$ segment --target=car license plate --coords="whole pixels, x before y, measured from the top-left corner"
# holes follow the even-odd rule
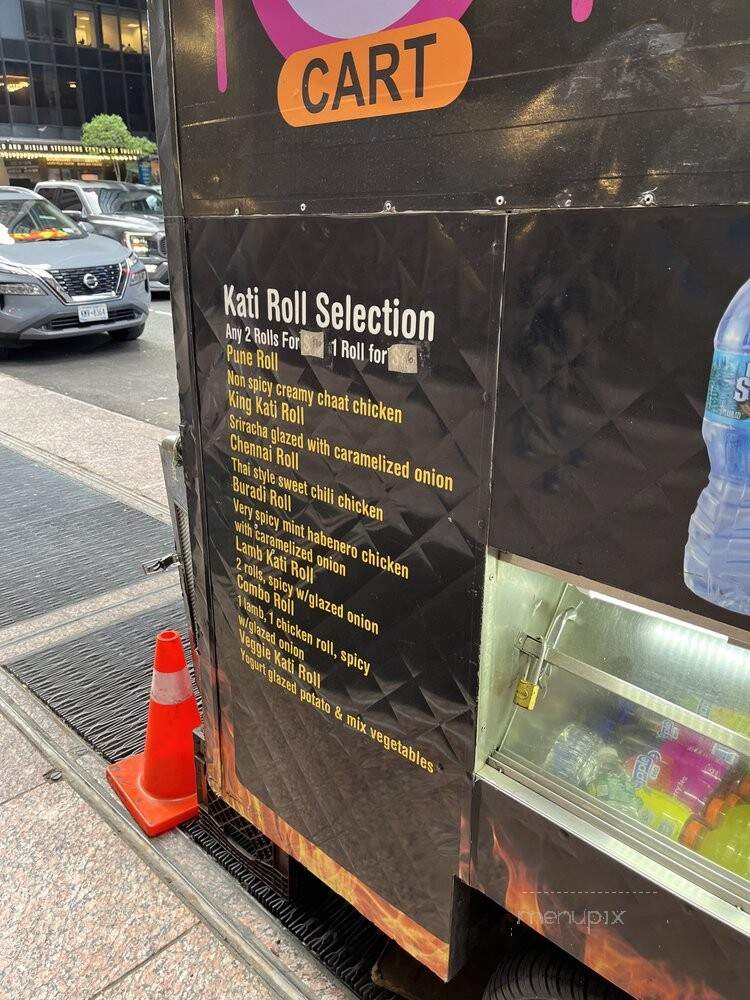
[[[79,322],[98,322],[108,320],[108,308],[106,304],[79,306],[78,313]]]

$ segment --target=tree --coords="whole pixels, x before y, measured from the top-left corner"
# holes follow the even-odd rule
[[[82,126],[82,143],[84,147],[117,148],[131,150],[134,156],[143,156],[152,154],[157,151],[156,144],[146,137],[133,135],[120,115],[98,114]],[[112,154],[112,160],[117,179],[120,180],[120,161]]]

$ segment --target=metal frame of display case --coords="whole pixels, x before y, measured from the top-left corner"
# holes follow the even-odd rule
[[[618,860],[629,864],[636,870],[643,870],[639,859],[648,859],[690,885],[682,893],[677,885],[670,888],[690,903],[748,933],[750,929],[750,884],[693,851],[631,818],[558,776],[546,773],[519,754],[504,746],[517,714],[528,710],[515,704],[502,727],[502,736],[484,761],[478,760],[478,779],[495,784],[495,775],[504,775],[503,790],[508,791],[505,781],[515,783],[520,801],[539,812],[539,802],[528,800],[520,786],[549,802],[551,818],[562,827],[570,829],[572,815],[605,838],[595,837],[591,841]],[[522,632],[517,636],[514,646],[518,653],[537,663],[536,675],[543,675],[552,666],[750,757],[750,738],[678,705],[643,688],[555,648],[563,630],[555,624],[571,609],[564,608],[566,590],[556,601],[548,632],[553,638],[537,638]],[[490,552],[492,560],[547,577],[588,592],[590,583],[538,564]],[[617,599],[634,611],[667,618],[677,624],[703,630],[702,626],[665,614],[666,610],[640,607],[633,595],[620,594]],[[709,901],[711,897],[731,907],[719,914]],[[513,675],[518,681],[530,673],[521,666]],[[709,894],[709,899],[699,899],[690,886]],[[494,666],[484,661],[480,671],[492,670]],[[494,567],[488,566],[489,580],[494,579]],[[620,844],[625,848],[626,857],[617,850]],[[720,632],[715,632],[716,639],[727,638]],[[491,615],[484,627],[492,628]]]
[[[542,668],[547,664],[557,667],[597,686],[667,718],[676,723],[750,757],[750,738],[648,691],[630,682],[612,675],[606,671],[552,648],[544,657]],[[519,638],[518,647],[524,654],[539,659],[542,653],[543,642],[527,635]]]

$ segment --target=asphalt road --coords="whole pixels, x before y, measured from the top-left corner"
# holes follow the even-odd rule
[[[8,360],[0,361],[0,372],[25,381],[170,430],[177,429],[179,420],[170,298],[161,294],[152,300],[151,311],[144,334],[135,342],[115,344],[106,334],[37,343],[13,352]]]

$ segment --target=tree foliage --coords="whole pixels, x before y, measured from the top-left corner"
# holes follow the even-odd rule
[[[133,135],[120,115],[98,114],[82,126],[82,144],[86,147],[118,147],[133,151],[134,156],[156,153],[156,144],[146,137]]]
[[[132,151],[134,157],[146,156],[157,152],[156,144],[146,137],[133,135],[120,115],[98,114],[82,126],[82,143],[84,147],[99,147],[110,148],[115,147]],[[120,163],[113,154],[112,160],[117,178],[120,179]]]

